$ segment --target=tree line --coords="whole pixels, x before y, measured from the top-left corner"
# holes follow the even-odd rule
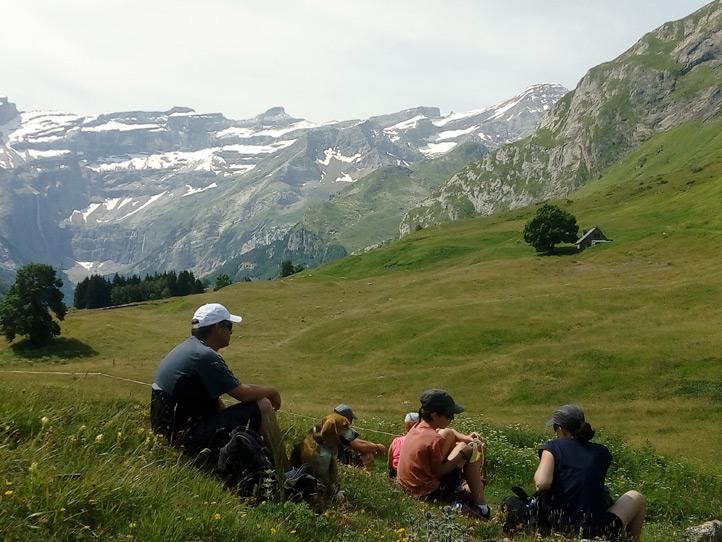
[[[77,284],[74,295],[74,307],[81,309],[87,309],[121,305],[131,303],[199,293],[204,293],[204,284],[190,271],[185,270],[178,273],[172,271],[151,275],[147,275],[142,279],[137,275],[126,277],[116,274],[111,280],[99,275],[92,275]]]

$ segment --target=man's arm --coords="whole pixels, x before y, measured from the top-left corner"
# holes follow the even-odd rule
[[[267,398],[275,410],[279,410],[281,406],[281,398],[279,393],[274,387],[249,384],[240,384],[228,392],[229,395],[240,401],[245,402],[256,401],[260,399]]]
[[[372,453],[376,454],[383,453],[387,450],[384,445],[375,443],[357,438],[348,445],[349,448],[359,453]]]

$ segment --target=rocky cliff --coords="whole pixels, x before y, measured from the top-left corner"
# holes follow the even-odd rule
[[[500,148],[485,158],[464,168],[418,207],[407,213],[400,225],[401,234],[409,233],[416,227],[519,207],[544,199],[563,197],[582,185],[595,179],[611,164],[652,135],[693,119],[708,120],[719,115],[722,98],[722,3],[718,0],[681,20],[667,23],[646,35],[630,49],[614,60],[591,69],[574,90],[559,100],[533,136]]]

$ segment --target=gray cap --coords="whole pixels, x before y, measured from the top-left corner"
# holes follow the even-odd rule
[[[352,410],[350,406],[346,404],[339,404],[334,408],[334,412],[335,412],[345,417],[350,421],[353,421],[356,417]]]
[[[579,406],[572,404],[568,404],[560,407],[554,412],[551,418],[547,421],[546,426],[550,426],[557,425],[570,431],[574,431],[580,427],[585,421],[584,413]]]
[[[466,410],[460,405],[456,404],[454,400],[448,392],[442,389],[430,389],[423,392],[422,393],[419,400],[423,409],[427,412],[440,412],[450,414],[456,414],[464,412]]]

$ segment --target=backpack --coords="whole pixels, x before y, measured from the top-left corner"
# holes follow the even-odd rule
[[[501,510],[504,517],[503,532],[508,535],[520,533],[537,533],[547,536],[551,531],[551,518],[553,506],[549,492],[537,492],[530,497],[523,488],[515,486],[511,488],[515,495],[506,497],[502,500]]]
[[[263,444],[260,436],[255,431],[236,428],[231,431],[228,442],[219,450],[216,472],[225,481],[228,486],[237,491],[240,495],[253,498],[259,501],[266,500],[274,495],[277,484],[273,462],[269,451]]]

